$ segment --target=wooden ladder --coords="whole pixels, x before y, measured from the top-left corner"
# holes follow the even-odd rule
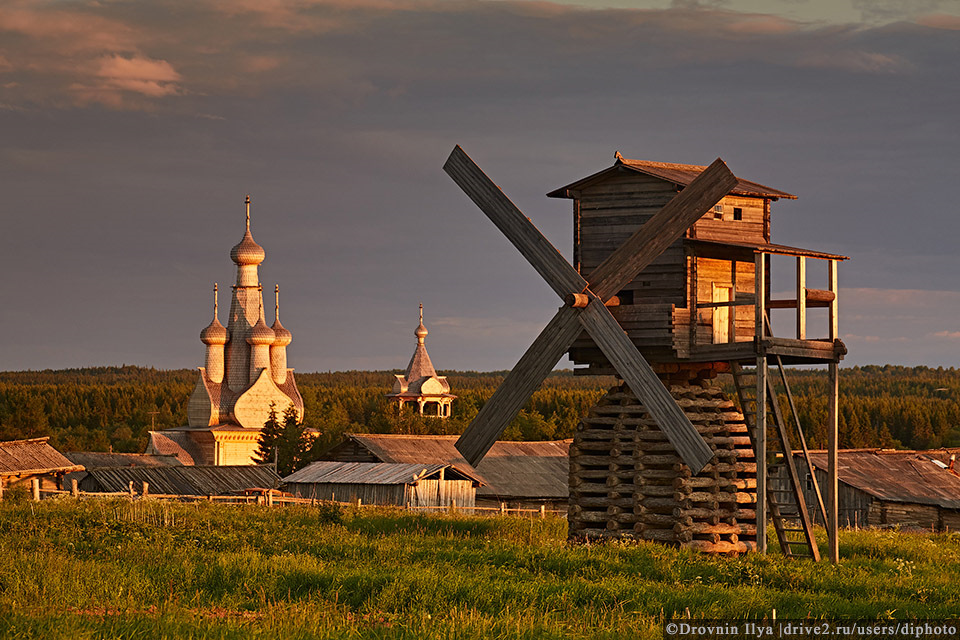
[[[767,492],[768,515],[773,524],[782,551],[785,556],[795,558],[811,558],[815,561],[820,561],[820,555],[792,451],[790,435],[778,402],[777,394],[771,376],[767,375],[767,403],[768,418],[775,426],[782,452],[775,464],[785,465],[789,489],[772,489],[768,483]],[[746,423],[751,443],[756,452],[756,367],[746,368],[736,362],[730,362],[731,369],[738,398]],[[810,461],[806,444],[780,357],[775,355],[775,361],[794,420],[794,424],[818,501],[820,512],[825,521],[825,509],[821,493]],[[795,503],[797,510],[796,516],[787,513]]]

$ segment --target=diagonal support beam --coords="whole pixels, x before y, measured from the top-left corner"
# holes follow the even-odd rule
[[[476,466],[547,376],[582,330],[579,319],[581,309],[563,306],[520,359],[455,444],[458,450],[471,465]]]
[[[460,147],[456,145],[443,167],[444,170],[509,240],[562,299],[568,294],[582,292],[587,286],[587,282],[529,220],[469,157]]]

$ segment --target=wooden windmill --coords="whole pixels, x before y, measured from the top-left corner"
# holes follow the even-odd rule
[[[571,450],[570,534],[579,537],[631,536],[680,544],[708,551],[765,550],[765,524],[767,516],[766,457],[767,396],[774,391],[766,376],[768,357],[780,357],[764,330],[767,264],[756,250],[738,244],[731,255],[733,287],[725,300],[710,306],[726,310],[728,344],[724,353],[700,349],[696,329],[700,312],[689,314],[680,329],[672,305],[665,321],[662,306],[645,304],[642,278],[662,256],[690,238],[693,229],[743,184],[719,159],[708,167],[697,167],[690,177],[666,182],[676,187],[653,215],[638,216],[616,227],[620,235],[587,272],[580,258],[587,243],[580,236],[580,199],[575,197],[575,265],[571,265],[463,151],[456,146],[443,168],[503,233],[565,302],[457,442],[457,448],[471,464],[477,464],[568,349],[574,362],[590,364],[590,372],[614,373],[625,383],[611,390],[581,424]],[[740,363],[754,357],[757,395],[741,394],[742,414],[718,388],[705,384],[717,371],[735,369],[738,389],[747,384]],[[845,350],[833,334],[828,345],[804,339],[804,345],[790,344],[779,351],[798,362],[839,360]],[[760,295],[736,298],[737,264],[746,255],[760,267],[750,279]],[[760,329],[749,344],[739,340],[737,305],[754,304]],[[819,558],[794,468],[787,481],[792,482],[808,555]],[[827,301],[835,318],[835,293],[806,289],[798,265],[798,309]],[[784,551],[795,556],[799,542],[788,540],[788,521],[775,508],[771,509]],[[670,341],[667,349],[654,349],[643,328],[664,323]],[[692,285],[687,254],[679,286],[683,297]],[[607,174],[602,172],[573,185],[588,191]],[[782,433],[786,425],[776,410],[772,415]],[[564,190],[550,194],[565,197],[580,191]],[[690,309],[700,309],[695,294]],[[792,467],[792,455],[781,456]],[[790,452],[789,438],[781,449]],[[830,256],[832,265],[843,256]]]

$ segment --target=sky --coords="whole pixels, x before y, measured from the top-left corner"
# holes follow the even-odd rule
[[[851,256],[840,267],[840,332],[850,351],[844,363],[960,366],[960,286],[957,251],[960,217],[954,187],[960,177],[960,0],[498,1],[461,0],[6,0],[0,4],[0,268],[0,371],[129,364],[167,368],[202,366],[200,331],[211,319],[213,282],[227,292],[236,275],[228,251],[243,235],[245,194],[252,195],[252,233],[267,253],[259,272],[266,291],[281,286],[281,318],[293,335],[288,362],[299,371],[403,368],[414,350],[418,303],[424,304],[430,354],[440,370],[509,369],[555,312],[560,300],[440,168],[454,145],[459,144],[567,257],[572,253],[571,204],[543,194],[611,165],[616,150],[628,158],[704,164],[722,156],[735,174],[800,196],[772,205],[773,242]],[[773,289],[788,291],[793,275],[774,265]],[[809,265],[810,286],[825,286],[825,268]]]

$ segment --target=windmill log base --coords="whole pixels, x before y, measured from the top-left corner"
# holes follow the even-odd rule
[[[725,365],[686,364],[658,366],[658,374],[693,425],[715,453],[714,459],[697,475],[693,475],[630,389],[624,383],[610,389],[579,425],[570,452],[569,537],[574,540],[631,539],[653,541],[712,553],[737,554],[756,550],[756,464],[743,415],[713,380]]]

